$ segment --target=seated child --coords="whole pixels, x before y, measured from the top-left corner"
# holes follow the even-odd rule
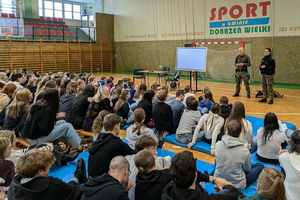
[[[156,142],[158,142],[158,138],[157,137],[154,133],[153,130],[145,126],[144,122],[145,118],[145,111],[141,108],[137,108],[134,112],[133,114],[134,122],[126,131],[126,140],[128,141],[128,145],[133,149],[134,149],[136,141],[143,135],[148,135],[152,137]]]
[[[153,100],[152,101],[153,106],[154,105],[158,102],[159,102],[159,101],[156,95],[158,91],[162,90],[161,89],[161,85],[156,83],[153,83],[151,86],[151,90],[155,92],[154,93],[155,95]]]
[[[87,180],[86,174],[85,163],[83,159],[81,158],[78,160],[77,167],[75,171],[74,178],[70,183],[66,183],[61,180],[57,178],[52,177],[48,177],[49,171],[51,166],[55,160],[53,153],[48,150],[40,148],[29,150],[25,155],[20,158],[18,165],[16,167],[18,174],[14,179],[8,191],[8,199],[20,199],[27,200],[38,199],[49,200],[53,199],[70,200],[80,200],[82,195],[82,188],[78,183],[83,183]]]
[[[127,102],[130,97],[130,94],[128,90],[123,90],[120,96],[119,95],[119,99],[116,104],[114,108],[114,110],[115,114],[123,118],[123,121],[121,123],[121,127],[125,126],[126,124],[126,122],[129,116],[129,110],[130,112],[129,106]]]
[[[198,101],[195,99],[187,103],[187,107],[184,111],[182,117],[181,117],[179,125],[176,132],[176,139],[178,142],[187,144],[191,142],[193,138],[194,128],[194,127],[199,121],[201,117],[201,115],[199,111],[197,110],[198,106]]]
[[[173,112],[174,123],[177,127],[178,126],[185,107],[183,103],[184,97],[184,92],[182,90],[178,90],[176,93],[176,99],[170,102],[170,104],[169,104]]]
[[[237,188],[242,190],[249,186],[256,181],[260,173],[264,167],[260,162],[252,166],[251,165],[251,156],[249,151],[245,145],[245,141],[239,138],[242,131],[242,123],[235,119],[230,121],[227,125],[227,134],[223,136],[221,141],[217,142],[215,148],[216,163],[215,170],[215,176],[223,178],[227,180],[233,184]]]
[[[114,86],[114,82],[113,84],[114,78],[113,76],[109,76],[109,79],[111,79],[111,85],[110,85],[112,89]]]
[[[167,94],[167,98],[166,103],[167,104],[169,105],[171,102],[171,101],[175,100],[176,96],[172,94],[169,94],[169,90],[167,85],[163,85],[161,89],[162,89],[166,90]]]
[[[12,149],[12,145],[10,140],[9,139],[4,137],[0,137],[0,195],[1,199],[5,199],[6,193],[8,190],[8,189],[12,182],[15,175],[14,163],[11,161],[6,159],[9,158],[11,155]]]
[[[134,82],[133,81],[129,81],[128,84],[128,88],[125,90],[128,90],[130,93],[130,99],[129,97],[128,102],[131,106],[131,104],[135,103],[135,100],[133,100],[134,96],[136,92],[135,87],[136,86]]]
[[[104,86],[106,82],[106,76],[105,75],[101,75],[100,78],[101,79],[97,82],[100,86]]]
[[[202,89],[202,94],[203,95],[199,96],[198,101],[200,102],[204,99],[205,93],[205,92],[210,91],[210,88],[208,86],[204,86],[203,91]]]
[[[195,143],[200,141],[203,140],[206,142],[211,144],[211,155],[215,156],[214,155],[215,149],[215,143],[217,142],[217,138],[224,123],[224,119],[220,116],[221,109],[219,104],[215,103],[211,107],[209,114],[205,114],[201,117],[195,130],[193,136],[193,141],[188,144],[188,148],[191,148]]]
[[[111,91],[112,85],[112,81],[109,77],[106,81],[105,85],[103,85],[107,87],[109,91]]]
[[[232,107],[232,104],[228,104],[228,98],[226,96],[222,96],[219,101],[221,108],[221,112],[220,116],[223,117],[225,123],[226,120],[230,115]],[[224,134],[224,125],[225,125],[224,123],[221,129],[221,133],[218,136],[218,140],[222,140],[221,139]]]
[[[195,95],[193,92],[192,94],[191,87],[192,86],[186,85],[184,89],[184,94],[185,92],[184,97],[183,103],[185,107],[186,105],[187,107],[186,100],[189,96],[191,96],[195,97]]]
[[[270,112],[265,115],[264,122],[264,127],[259,128],[257,132],[257,141],[258,147],[256,156],[259,161],[267,163],[276,165],[280,163],[278,159],[279,155],[279,151],[286,148],[287,144],[287,140],[288,140],[286,136],[283,132],[279,131],[279,126],[277,116],[273,113]]]
[[[146,150],[150,152],[153,157],[154,155],[156,168],[160,170],[169,166],[170,164],[170,156],[164,157],[158,157],[157,154],[156,148],[158,144],[151,136],[147,135],[143,135],[136,141],[135,148],[137,152],[137,153],[143,150]],[[136,177],[139,171],[135,164],[136,156],[136,154],[132,155],[128,155],[125,157],[128,161],[130,164],[130,169],[131,173],[129,177],[130,180],[132,184],[132,186],[128,192],[129,198],[132,200],[136,199],[135,198],[135,193]]]
[[[210,109],[214,102],[213,96],[211,92],[212,91],[207,91],[206,93],[205,91],[204,98],[200,103],[199,101],[199,110],[201,113],[202,114],[208,113]]]
[[[93,124],[92,128],[93,134],[93,141],[97,140],[97,139],[99,135],[99,133],[104,133],[106,132],[103,125],[103,121],[105,116],[111,113],[107,110],[102,110],[98,115],[94,121]]]
[[[130,80],[131,79],[125,76],[123,78],[122,76],[123,84],[124,84],[124,88],[127,89],[128,87],[128,83]]]
[[[258,178],[257,191],[259,191],[252,196],[253,197],[239,196],[239,200],[256,200],[263,199],[268,200],[266,199],[274,200],[272,199],[281,200],[285,200],[287,199],[285,194],[284,179],[284,175],[276,169],[269,167],[263,169]]]

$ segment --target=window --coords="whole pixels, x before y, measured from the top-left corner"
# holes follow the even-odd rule
[[[0,0],[1,10],[2,13],[5,13],[10,14],[15,13],[16,10],[15,5],[15,1],[13,0],[14,1],[10,0],[11,1],[4,0]]]
[[[63,3],[59,1],[43,0],[39,0],[39,14],[40,16],[51,17],[61,18],[75,20],[81,20],[81,5],[79,4],[67,3]],[[2,1],[4,0],[0,0],[0,2]]]
[[[89,17],[89,21],[92,21],[90,22],[94,21],[94,15],[90,15]]]

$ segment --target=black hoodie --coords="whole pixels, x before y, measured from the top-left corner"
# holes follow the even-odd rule
[[[97,200],[101,199],[110,200],[129,200],[128,196],[128,192],[121,186],[118,180],[106,173],[101,176],[98,176],[94,178],[90,177],[83,187],[83,195],[81,200]]]
[[[9,200],[54,200],[52,199],[59,200],[80,200],[82,195],[82,187],[73,181],[66,183],[61,180],[57,178],[51,177],[38,177],[31,180],[23,184],[20,183],[22,178],[18,174],[14,179],[8,191],[7,195]]]
[[[89,151],[90,154],[88,160],[88,172],[89,176],[95,177],[96,176],[100,176],[105,173],[107,173],[109,170],[110,161],[115,157],[120,155],[123,156],[135,154],[136,152],[137,151],[133,150],[118,137],[117,137],[110,133],[100,133],[96,141],[94,141]]]
[[[172,179],[171,175],[168,170],[154,170],[148,173],[142,172],[138,173],[136,178],[135,199],[138,200],[152,200],[161,199],[161,195],[164,188]]]
[[[223,190],[224,189],[228,189],[228,192],[225,194],[208,194],[208,192],[200,186],[199,190],[189,189],[183,189],[176,187],[175,183],[172,180],[164,189],[162,193],[162,197],[161,200],[237,200],[239,195],[244,195],[239,190],[232,186],[224,186]]]
[[[54,127],[56,120],[56,113],[50,105],[46,102],[45,104],[33,104],[31,107],[29,116],[27,118],[21,133],[22,136],[29,139],[36,139],[42,136],[46,136],[50,134],[52,131]]]
[[[269,55],[264,57],[261,62],[260,66],[265,65],[265,68],[258,68],[260,69],[260,73],[263,74],[269,75],[273,75],[275,74],[275,70],[276,66],[275,61],[271,56],[271,54]]]

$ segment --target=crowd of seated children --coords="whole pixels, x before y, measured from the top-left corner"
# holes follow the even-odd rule
[[[299,185],[300,179],[300,130],[295,130],[292,134],[289,141],[290,149],[288,150],[282,150],[280,153],[279,159],[280,165],[282,169],[285,173],[285,178],[284,182],[286,193],[287,200],[288,199],[299,199],[300,183]]]
[[[81,129],[83,128],[83,124],[87,108],[88,108],[89,104],[89,100],[94,96],[95,92],[95,87],[91,85],[87,85],[83,90],[81,94],[80,94],[74,99],[71,110],[69,115],[66,119],[66,121],[71,123],[75,129]]]
[[[6,112],[3,128],[4,130],[8,130],[15,131],[17,136],[19,135],[19,132],[18,127],[22,117],[23,117],[24,113],[25,115],[29,109],[30,105],[30,101],[33,97],[32,98],[32,93],[27,89],[18,89],[16,92],[15,96],[11,104],[7,107]]]
[[[88,180],[83,187],[83,193],[82,200],[97,200],[101,199],[110,200],[129,200],[127,191],[130,187],[129,179],[130,169],[129,162],[122,156],[117,156],[112,158],[108,165],[108,170],[100,176],[92,177],[90,176]]]
[[[74,82],[69,82],[67,86],[66,93],[63,94],[60,98],[59,104],[59,108],[58,113],[64,113],[64,117],[58,118],[60,119],[64,119],[68,117],[71,110],[71,109],[73,102],[77,95],[78,85],[78,84]]]
[[[202,174],[201,172],[197,171],[196,162],[192,152],[185,151],[176,154],[172,160],[169,171],[172,179],[163,190],[161,199],[164,200],[174,200],[172,199],[181,200],[236,200],[242,193],[237,189],[229,182],[221,178],[217,178],[206,174]],[[210,182],[214,184],[216,189],[220,193],[214,194],[209,194],[199,183],[201,182]]]
[[[265,199],[265,200],[269,199],[269,200],[273,199],[280,200],[285,200],[287,199],[285,194],[284,179],[284,175],[276,169],[269,167],[263,169],[259,177],[258,176],[257,192],[251,197],[241,196],[240,195],[238,200],[261,200]]]
[[[72,125],[64,120],[57,121],[57,114],[59,107],[59,95],[57,89],[52,88],[45,91],[42,99],[38,100],[31,106],[27,117],[23,117],[24,122],[20,123],[21,129],[20,127],[22,137],[26,138],[31,144],[35,144],[45,142],[52,142],[62,137],[66,138],[73,148],[80,152],[86,149],[86,147],[81,145],[81,138],[80,138]]]
[[[124,90],[121,92],[121,96],[120,94],[119,99],[116,104],[114,108],[114,110],[115,114],[121,117],[122,117],[121,127],[125,126],[126,124],[126,122],[129,117],[129,110],[130,112],[129,104],[127,102],[130,97],[130,94],[128,90]]]
[[[206,91],[204,94],[204,98],[203,100],[199,102],[199,108],[198,108],[202,115],[203,114],[208,113],[210,110],[213,104],[215,103],[213,97],[212,93],[209,89],[209,91]]]
[[[190,96],[196,97],[195,96],[195,95],[196,94],[192,93],[191,88],[191,86],[187,85],[184,87],[184,98],[183,102],[184,106],[188,106],[186,104],[186,99]]]
[[[253,140],[253,134],[252,125],[245,117],[245,108],[243,103],[239,101],[238,101],[233,104],[232,110],[230,115],[227,119],[225,123],[225,128],[227,123],[234,119],[239,120],[242,125],[242,133],[240,134],[240,138],[244,140],[245,140],[246,143],[245,144],[251,153],[255,152],[257,149],[257,142]],[[226,128],[225,129],[225,135],[226,133]]]
[[[217,141],[218,136],[224,123],[224,119],[220,116],[221,110],[220,105],[216,103],[212,105],[210,110],[208,114],[204,114],[200,119],[194,131],[192,142],[188,143],[188,148],[190,148],[196,143],[194,142],[198,142],[202,140],[206,142],[207,143],[211,144],[211,155],[215,156],[215,145]]]
[[[95,119],[93,123],[92,129],[93,135],[93,141],[97,140],[98,137],[100,133],[105,133],[105,130],[103,124],[104,117],[109,114],[110,114],[110,112],[106,110],[101,110],[103,111],[100,111],[98,115]]]
[[[279,156],[279,152],[281,149],[285,149],[287,145],[287,140],[288,140],[285,134],[279,130],[279,126],[277,116],[273,113],[268,113],[265,115],[264,122],[264,127],[259,128],[257,132],[257,146],[258,144],[257,152],[256,156],[259,161],[267,163],[276,165],[279,164],[278,158]]]
[[[132,103],[130,106],[130,108],[133,112],[137,107],[137,106],[142,99],[145,91],[147,90],[147,87],[145,83],[141,83],[139,86],[137,91],[134,96],[135,103]]]
[[[189,98],[193,98],[193,100],[187,101],[187,107],[184,111],[181,117],[179,125],[176,132],[176,140],[181,143],[187,144],[191,142],[192,142],[194,130],[195,130],[195,126],[199,121],[201,117],[201,115],[199,111],[197,110],[198,106],[198,102],[194,97],[190,96]]]
[[[135,150],[138,152],[145,150],[149,152],[151,156],[154,156],[154,160],[156,168],[160,170],[169,167],[170,163],[170,157],[158,157],[157,154],[156,147],[158,144],[151,136],[147,135],[142,135],[137,141],[135,145]],[[131,181],[132,187],[128,190],[129,199],[133,200],[137,198],[135,198],[135,193],[136,177],[138,173],[138,168],[135,163],[136,157],[137,154],[132,154],[134,155],[128,155],[125,157],[128,161],[130,164],[130,169],[131,173],[129,177],[130,183]]]
[[[134,122],[130,127],[126,129],[126,140],[128,141],[128,145],[133,149],[134,149],[136,141],[144,135],[148,135],[152,137],[156,142],[158,142],[158,138],[157,137],[154,133],[153,130],[145,126],[144,122],[145,118],[145,111],[141,108],[137,108],[134,112],[133,114]]]
[[[251,156],[247,146],[245,146],[246,141],[240,138],[240,136],[243,132],[242,133],[243,126],[241,121],[235,119],[231,119],[226,125],[227,134],[222,137],[222,140],[217,142],[215,146],[215,154],[216,158],[215,167],[215,176],[223,178],[227,180],[233,184],[236,188],[240,189],[244,189],[249,186],[256,181],[259,175],[264,167],[262,163],[257,163],[251,166]]]
[[[11,83],[9,83],[5,85],[0,91],[0,113],[4,108],[5,106],[9,104],[9,103],[13,98],[13,94],[16,89],[17,88],[15,84]]]
[[[34,103],[36,99],[36,98],[39,94],[40,93],[44,91],[45,91],[45,85],[47,81],[51,80],[51,77],[49,76],[44,76],[40,82],[38,83],[37,88],[35,95]]]
[[[142,100],[138,103],[137,108],[142,108],[145,112],[145,119],[144,123],[147,127],[151,128],[153,127],[153,123],[152,110],[153,110],[152,101],[154,97],[154,91],[150,90],[146,90],[144,93]]]
[[[82,158],[78,160],[77,167],[72,182],[66,183],[59,179],[51,176],[48,177],[49,172],[51,165],[55,162],[55,158],[52,152],[46,149],[42,148],[37,148],[29,151],[24,155],[20,157],[20,159],[16,167],[17,176],[14,178],[12,183],[9,188],[7,195],[9,199],[21,199],[26,200],[39,199],[50,200],[54,199],[61,200],[80,200],[82,195],[82,188],[78,183],[83,183],[87,180],[84,160]]]
[[[176,99],[170,102],[170,104],[169,104],[172,110],[173,114],[174,123],[177,127],[179,124],[179,122],[182,115],[184,111],[185,106],[184,106],[183,102],[184,98],[184,92],[182,90],[178,90],[176,93]]]
[[[104,119],[103,123],[105,131],[105,133],[100,133],[96,141],[94,141],[89,151],[88,166],[88,172],[89,176],[95,177],[96,176],[100,176],[108,172],[109,168],[109,164],[114,157],[120,155],[124,156],[129,155],[135,154],[136,151],[132,149],[119,138],[118,136],[120,129],[120,123],[122,122],[122,118],[114,114],[108,114]]]
[[[112,107],[110,105],[110,96],[108,88],[104,86],[100,86],[97,91],[97,92],[89,101],[89,105],[86,112],[85,118],[83,124],[83,129],[90,132],[92,131],[92,127],[94,119],[96,118],[100,111],[105,110],[112,111]]]
[[[8,138],[4,137],[0,137],[0,199],[5,199],[8,189],[12,182],[15,175],[14,163],[12,161],[8,160],[7,159],[11,156],[12,146],[11,142]]]
[[[128,102],[131,106],[131,104],[135,103],[135,99],[134,101],[133,99],[136,92],[135,86],[136,87],[135,83],[133,81],[129,81],[128,84],[128,88],[125,89],[128,90],[130,94],[130,99],[129,97]]]
[[[65,79],[63,80],[62,81],[61,85],[58,90],[60,94],[60,96],[62,96],[66,93],[68,84],[72,81],[69,79]]]
[[[30,78],[27,84],[26,86],[25,84],[25,88],[29,90],[33,95],[33,98],[31,102],[32,103],[35,98],[35,94],[37,89],[37,85],[41,79],[38,79]]]
[[[167,104],[165,102],[167,98],[167,94],[166,90],[159,90],[156,95],[159,101],[153,107],[153,113],[152,113],[155,130],[155,134],[156,134],[159,140],[159,147],[161,148],[163,144],[164,140],[164,136],[165,137],[169,134],[173,134],[176,132],[176,128],[177,128],[174,123],[173,117],[173,113],[171,107]]]
[[[101,75],[100,78],[101,79],[97,82],[100,86],[104,86],[106,83],[106,76],[105,75]]]

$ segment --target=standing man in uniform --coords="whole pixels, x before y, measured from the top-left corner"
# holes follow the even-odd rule
[[[236,91],[233,97],[239,97],[241,79],[243,78],[244,80],[245,85],[247,93],[247,98],[250,98],[250,93],[249,80],[250,76],[248,74],[248,70],[247,68],[252,65],[251,64],[250,57],[245,54],[245,51],[243,47],[240,47],[239,50],[239,55],[236,57],[235,61],[236,71]]]
[[[263,99],[262,99],[258,102],[267,102],[267,89],[268,87],[268,92],[270,100],[269,100],[268,104],[273,104],[273,95],[274,97],[273,90],[273,86],[274,81],[273,77],[275,73],[275,67],[276,69],[275,61],[271,56],[271,50],[270,48],[266,48],[264,52],[265,56],[262,60],[260,65],[259,66],[260,71],[261,75],[261,79],[263,91]]]

